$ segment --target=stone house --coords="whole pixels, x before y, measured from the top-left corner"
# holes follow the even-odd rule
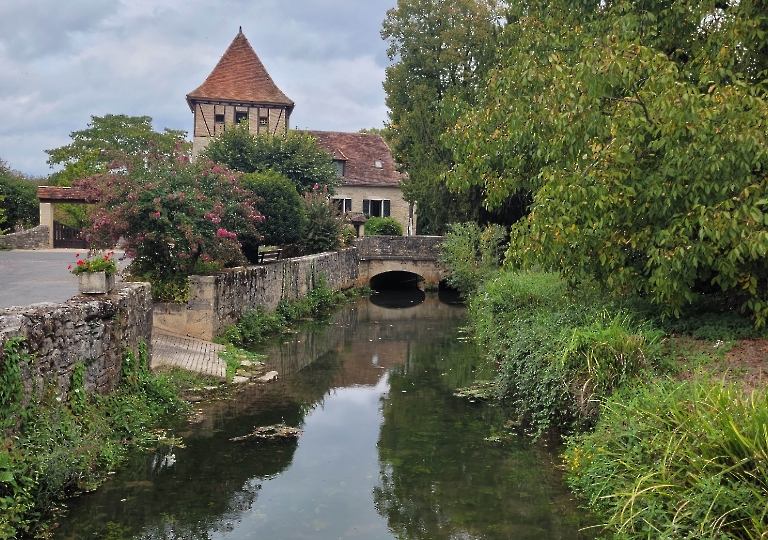
[[[414,206],[403,199],[400,183],[404,175],[396,170],[396,166],[389,147],[381,136],[376,134],[336,132],[310,130],[306,132],[316,139],[319,145],[332,156],[340,183],[335,189],[334,200],[342,213],[362,213],[366,215],[382,217],[393,217],[402,225],[405,235],[416,234],[416,216]]]
[[[290,117],[295,104],[276,86],[240,28],[239,32],[203,84],[185,97],[194,116],[193,141],[193,156],[198,154],[211,139],[231,126],[247,120],[250,132],[255,135],[265,134],[286,135],[290,127]],[[416,234],[416,215],[413,205],[404,200],[399,184],[404,175],[397,171],[389,147],[379,135],[371,134],[313,131],[308,131],[331,156],[336,166],[340,183],[334,196],[341,212],[363,213],[368,215],[395,218],[403,227],[405,235]]]

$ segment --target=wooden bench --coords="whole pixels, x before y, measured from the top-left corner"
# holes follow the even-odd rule
[[[273,250],[266,250],[258,252],[258,264],[262,264],[270,262],[275,262],[280,260],[282,249],[275,249]]]

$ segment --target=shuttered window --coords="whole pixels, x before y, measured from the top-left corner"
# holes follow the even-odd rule
[[[379,217],[386,217],[390,216],[390,200],[372,199],[363,199],[363,214]]]

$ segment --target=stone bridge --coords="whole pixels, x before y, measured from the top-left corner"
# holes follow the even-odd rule
[[[419,276],[423,279],[425,287],[436,287],[446,274],[446,268],[438,264],[439,249],[443,236],[366,236],[357,240],[355,244],[358,252],[359,266],[358,286],[367,286],[378,276],[392,272],[402,272]]]

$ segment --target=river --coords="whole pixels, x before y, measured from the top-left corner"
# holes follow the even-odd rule
[[[485,365],[476,345],[464,334],[465,308],[416,291],[403,297],[382,295],[352,303],[326,320],[262,348],[269,364],[282,378],[273,384],[248,386],[230,400],[201,404],[197,422],[179,425],[174,434],[183,437],[184,446],[135,457],[99,489],[69,502],[69,511],[53,531],[57,539],[344,539],[581,539],[578,528],[585,518],[562,485],[555,452],[508,435],[503,412],[494,405],[453,397],[453,389],[493,377],[492,366]],[[282,422],[304,431],[296,443],[271,444],[230,441],[259,427]]]

